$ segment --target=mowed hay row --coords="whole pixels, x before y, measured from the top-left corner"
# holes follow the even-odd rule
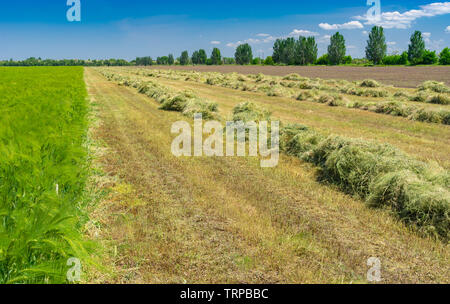
[[[34,283],[67,283],[68,259],[76,256],[85,266],[89,261],[90,245],[83,240],[82,229],[88,218],[84,207],[88,200],[85,188],[88,172],[88,155],[86,146],[88,105],[87,94],[83,78],[83,67],[41,67],[15,68],[0,68],[0,158],[0,283]]]
[[[448,242],[450,223],[450,194],[448,190],[450,183],[450,173],[439,166],[425,163],[414,159],[392,146],[368,141],[337,136],[324,136],[308,127],[301,125],[287,125],[282,127],[280,144],[282,152],[314,164],[320,168],[320,178],[338,186],[345,192],[356,196],[366,201],[370,207],[389,207],[403,221],[413,227],[417,227],[421,234],[439,238],[445,242]],[[245,122],[257,120],[271,121],[269,112],[249,102],[244,102],[233,109],[233,121],[241,121]],[[318,100],[325,102],[328,98],[318,95]],[[327,101],[333,103],[340,100],[336,99]]]
[[[450,221],[450,173],[444,169],[414,160],[392,146],[377,144],[363,140],[350,139],[338,136],[323,137],[315,132],[303,126],[291,126],[285,130],[288,134],[284,143],[285,152],[315,164],[321,169],[321,178],[337,185],[346,192],[365,199],[368,204],[375,207],[388,206],[405,222],[417,226],[425,235],[438,236],[447,242],[449,237]]]
[[[282,152],[314,164],[320,168],[320,179],[339,186],[342,190],[366,201],[367,205],[371,207],[389,207],[402,221],[411,226],[416,227],[421,234],[438,238],[448,243],[450,233],[450,172],[438,166],[416,160],[391,145],[376,143],[359,139],[353,139],[335,135],[325,136],[313,130],[306,126],[297,124],[286,125],[282,124],[280,144]],[[269,112],[248,102],[237,105],[233,112],[233,120],[250,121],[263,117],[267,120],[271,120]]]
[[[153,81],[143,81],[139,79],[112,73],[106,70],[99,70],[101,74],[111,81],[114,81],[121,85],[129,86],[137,89],[139,93],[144,94],[154,99],[161,104],[160,109],[168,111],[173,111],[180,112],[185,116],[193,118],[195,113],[201,113],[204,120],[205,119],[220,119],[217,113],[218,109],[218,104],[202,100],[193,93],[188,91],[181,92],[177,92],[159,84]]]
[[[444,106],[449,104],[450,96],[447,92],[449,89],[442,83],[426,82],[417,89],[416,96],[402,90],[384,86],[373,80],[367,79],[360,82],[350,82],[343,80],[308,79],[296,74],[291,74],[282,78],[277,76],[268,76],[260,74],[254,75],[241,75],[236,73],[224,74],[214,72],[202,73],[191,71],[157,70],[143,70],[133,71],[138,75],[153,77],[161,77],[171,80],[178,80],[191,81],[238,90],[263,93],[268,96],[293,98],[302,101],[318,102],[330,105],[370,111],[375,113],[401,117],[420,122],[450,125],[450,110]],[[442,107],[425,107],[409,103],[409,101],[420,101]],[[389,98],[389,100],[376,100],[382,98]],[[350,96],[346,99],[341,94]],[[358,98],[353,100],[351,96]],[[396,92],[391,94],[392,89]]]
[[[442,168],[415,160],[392,146],[379,144],[363,140],[351,139],[339,136],[330,136],[326,137],[302,125],[290,125],[282,129],[282,137],[281,144],[285,153],[317,165],[321,170],[320,178],[337,185],[346,192],[366,200],[367,204],[374,207],[389,206],[404,222],[418,227],[420,231],[426,235],[438,236],[446,242],[449,238],[450,224],[450,173]]]

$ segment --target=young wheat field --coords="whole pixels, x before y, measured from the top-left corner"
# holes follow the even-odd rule
[[[0,68],[0,209],[0,283],[66,283],[67,260],[74,256],[88,262],[91,245],[83,235],[83,228],[87,220],[84,206],[88,201],[85,196],[86,179],[89,171],[86,139],[88,124],[87,114],[88,110],[87,94],[81,67],[59,68],[37,68]]]

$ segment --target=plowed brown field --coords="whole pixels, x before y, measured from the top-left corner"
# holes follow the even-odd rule
[[[256,74],[261,73],[269,75],[283,76],[292,73],[296,73],[309,78],[338,79],[345,79],[350,81],[366,79],[373,79],[381,82],[399,87],[411,88],[417,86],[423,82],[429,80],[444,82],[450,86],[450,67],[446,66],[407,67],[376,67],[326,66],[244,66],[224,65],[223,66],[153,66],[148,68],[155,69],[155,68],[166,69],[170,69],[193,70],[201,72],[217,72],[228,73],[235,72],[245,74]]]

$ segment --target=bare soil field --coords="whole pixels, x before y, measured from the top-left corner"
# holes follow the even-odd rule
[[[201,72],[215,72],[228,73],[235,72],[245,74],[256,74],[261,73],[269,75],[282,76],[293,73],[297,73],[304,77],[330,79],[343,79],[351,81],[366,79],[373,79],[391,85],[408,88],[416,87],[423,82],[429,80],[444,82],[450,86],[450,67],[446,66],[418,67],[362,67],[340,66],[333,67],[331,66],[245,66],[225,65],[223,66],[150,66],[151,69],[193,70]]]

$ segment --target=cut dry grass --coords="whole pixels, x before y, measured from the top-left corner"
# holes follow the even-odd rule
[[[166,71],[160,70],[149,72],[142,72],[138,70],[133,73],[162,78],[167,78],[173,80],[188,79],[191,74],[195,75],[193,82],[204,82],[210,85],[224,87],[242,91],[259,92],[271,97],[287,97],[324,103],[333,106],[344,106],[366,110],[381,114],[386,114],[431,123],[448,124],[449,111],[445,109],[439,109],[431,107],[420,107],[406,102],[404,98],[414,101],[428,102],[430,104],[442,104],[446,103],[447,96],[435,96],[431,97],[419,89],[417,95],[412,97],[404,91],[383,86],[376,81],[370,79],[359,82],[337,81],[305,78],[294,74],[283,77],[252,75],[245,76],[234,73],[230,74],[208,73],[201,74],[196,72],[182,71]],[[359,99],[350,102],[338,100],[327,102],[321,102],[320,99],[309,97],[304,94],[303,90],[312,90],[321,92],[323,96],[335,95],[339,93],[354,96]],[[428,92],[430,88],[438,89],[442,85],[427,81],[423,87]],[[374,99],[390,97],[393,101],[379,101]],[[373,98],[375,101],[367,101],[366,98]],[[392,109],[394,104],[397,109]]]
[[[427,100],[427,102],[435,104],[448,105],[450,104],[450,95],[438,94],[440,95],[435,95],[431,97]]]
[[[450,93],[450,88],[443,83],[443,82],[430,81],[426,81],[418,87],[418,90],[421,91],[426,91],[428,90],[439,93]]]
[[[391,146],[387,145],[381,145],[362,140],[356,140],[335,136],[325,137],[303,126],[295,127],[290,126],[287,131],[289,135],[283,135],[286,142],[282,144],[287,154],[296,156],[302,159],[313,163],[321,168],[321,178],[337,185],[347,192],[367,200],[368,204],[372,206],[390,206],[400,218],[407,223],[417,226],[422,233],[438,237],[447,242],[450,235],[450,196],[448,180],[441,177],[448,177],[449,172],[437,167],[431,166],[413,159]]]
[[[138,79],[120,75],[121,74],[115,74],[103,69],[99,71],[109,80],[114,81],[122,85],[130,86],[138,89],[138,92],[154,99],[161,104],[160,109],[168,111],[174,111],[183,113],[183,115],[193,118],[195,113],[201,113],[203,118],[207,120],[217,119],[218,117],[216,113],[218,109],[217,104],[202,100],[196,96],[193,92],[187,91],[180,93],[163,86],[153,81],[142,81]]]
[[[393,174],[399,171],[410,171],[426,182],[424,175],[426,165],[408,157],[392,147],[387,145],[378,145],[371,142],[353,140],[341,137],[332,136],[326,139],[311,131],[305,136],[301,130],[298,135],[294,137],[295,142],[282,144],[290,148],[287,153],[312,162],[322,168],[323,176],[329,181],[339,185],[342,189],[365,199],[371,195],[372,185],[388,174]],[[442,192],[443,201],[439,205],[440,210],[432,209],[433,203],[429,206],[423,201],[408,201],[411,197],[407,195],[402,196],[406,201],[393,203],[394,198],[390,201],[377,204],[388,205],[395,209],[400,218],[406,222],[419,226],[422,232],[436,231],[433,236],[438,236],[447,242],[450,222],[448,212],[450,208],[450,196]],[[258,109],[254,104],[247,102],[236,106],[233,110],[233,121],[259,121],[263,119],[270,120],[270,115],[268,111]],[[395,116],[407,116],[409,109],[396,102],[390,102],[382,104],[376,104],[374,111]],[[338,95],[321,95],[317,97],[317,102],[335,105],[343,99]],[[377,205],[373,198],[378,196],[371,196],[372,205]],[[309,150],[302,146],[304,142]],[[429,213],[423,212],[429,207]],[[416,119],[428,119],[426,118],[416,117]],[[430,197],[426,193],[422,197]],[[242,77],[241,81],[246,81]],[[404,216],[405,212],[409,216]],[[446,185],[437,185],[441,187]]]
[[[254,104],[250,102],[245,102],[236,106],[233,110],[233,114],[232,121],[252,122],[269,121],[271,120],[270,116],[272,116],[270,112],[264,109],[260,109],[259,107]]]
[[[287,154],[295,156],[319,166],[322,170],[321,178],[338,185],[346,192],[357,195],[366,200],[372,206],[382,206],[386,205],[394,209],[402,220],[417,226],[423,233],[441,237],[446,243],[449,237],[450,227],[450,194],[448,190],[449,184],[448,178],[449,172],[435,166],[431,166],[413,159],[391,146],[360,140],[355,140],[337,136],[326,137],[302,125],[290,125],[283,132],[281,145]],[[396,183],[388,184],[394,178],[401,178],[401,184]],[[423,187],[418,187],[421,183]]]
[[[419,238],[393,220],[385,211],[362,208],[361,203],[315,181],[313,169],[293,158],[282,158],[279,167],[272,170],[261,170],[258,160],[243,158],[175,158],[170,153],[171,136],[167,131],[167,125],[181,119],[180,113],[157,111],[158,104],[128,88],[108,83],[90,69],[88,82],[101,107],[102,124],[97,136],[108,144],[110,151],[102,161],[107,173],[120,177],[127,187],[114,187],[128,190],[111,196],[98,216],[102,224],[99,234],[111,248],[111,259],[117,270],[117,276],[110,279],[101,278],[98,282],[141,283],[337,283],[364,282],[367,271],[366,262],[368,257],[377,256],[383,261],[383,280],[390,283],[427,282],[448,282],[448,251],[443,245],[428,239]]]
[[[360,85],[362,87],[375,88],[380,87],[380,84],[376,81],[371,79],[367,79],[363,81],[362,81]]]
[[[400,119],[390,115],[380,115],[370,112],[349,110],[345,107],[325,107],[320,104],[308,102],[298,102],[289,98],[277,97],[268,98],[258,93],[237,91],[219,87],[213,87],[199,83],[193,83],[168,80],[164,78],[157,79],[165,85],[180,90],[193,90],[203,98],[217,101],[220,106],[220,111],[224,113],[224,118],[231,114],[233,107],[245,100],[249,100],[270,110],[276,116],[288,122],[302,122],[328,134],[333,133],[348,137],[364,138],[380,142],[387,142],[424,161],[435,161],[445,168],[450,168],[450,155],[446,152],[450,138],[449,129],[441,124],[426,124],[412,120]],[[442,108],[434,105],[424,104],[423,107],[429,109]],[[375,111],[377,102],[372,101],[370,107]],[[302,92],[320,93],[316,89]],[[349,107],[355,101],[352,97],[348,102]],[[363,101],[362,104],[368,103]]]

